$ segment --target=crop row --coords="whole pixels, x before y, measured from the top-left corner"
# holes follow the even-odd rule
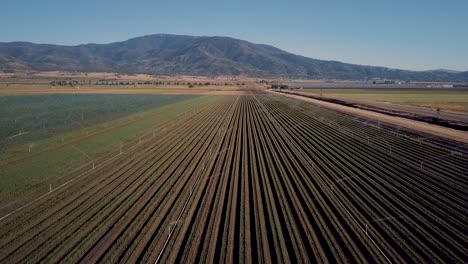
[[[466,169],[466,157],[461,154],[381,128],[367,125],[342,115],[277,96],[254,94],[242,96],[221,96],[158,129],[165,132],[156,137],[148,137],[144,142],[107,165],[98,168],[76,182],[0,222],[0,262],[87,262],[236,263],[240,262],[253,263],[291,262],[296,263],[363,262],[463,262],[466,257],[466,177],[457,171]],[[450,157],[439,160],[438,156],[446,154]],[[420,163],[433,158],[421,168]]]

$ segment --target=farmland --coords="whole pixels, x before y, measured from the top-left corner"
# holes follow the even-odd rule
[[[152,95],[37,95],[0,97],[3,103],[1,107],[4,114],[0,117],[2,140],[0,155],[0,200],[2,204],[0,212],[8,211],[35,196],[42,194],[48,190],[49,184],[57,186],[71,179],[75,174],[92,167],[94,163],[98,163],[101,159],[130,147],[157,124],[164,122],[182,113],[190,107],[192,100],[204,102],[207,98],[201,98],[194,96]]]
[[[440,146],[302,102],[284,97],[253,92],[248,95],[202,96],[149,111],[143,125],[132,130],[141,132],[135,141],[122,151],[114,153],[76,176],[71,183],[54,187],[22,209],[0,218],[0,263],[58,262],[189,263],[307,263],[366,262],[370,263],[401,262],[448,262],[463,263],[468,257],[466,250],[467,181],[468,157],[460,149]],[[96,142],[117,136],[105,133]],[[94,145],[79,147],[92,150]],[[149,122],[155,118],[162,120]]]
[[[42,95],[6,96],[0,97],[0,111],[2,114],[0,117],[0,147],[4,148],[5,146],[16,145],[23,143],[32,142],[60,134],[64,132],[81,129],[100,123],[110,122],[118,118],[159,106],[170,104],[178,100],[191,98],[188,96],[158,95],[160,96],[112,94],[108,95],[80,94],[71,95],[58,94]],[[23,133],[23,135],[14,137],[14,136]]]
[[[364,89],[339,89],[327,88],[325,89],[303,89],[301,92],[319,95],[321,91],[323,96],[345,100],[348,99],[352,100],[369,101],[387,102],[395,104],[414,106],[432,109],[440,108],[445,110],[464,113],[468,113],[468,90],[464,89],[421,89],[405,89],[407,88],[397,89],[372,88]]]

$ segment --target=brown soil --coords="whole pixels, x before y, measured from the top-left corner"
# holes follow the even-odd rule
[[[0,222],[0,262],[11,262],[134,262],[153,263],[161,252],[161,263],[262,263],[283,262],[287,263],[396,262],[441,262],[445,259],[461,262],[468,257],[465,248],[464,201],[465,177],[455,171],[467,168],[466,156],[455,156],[443,163],[426,162],[422,170],[411,161],[416,157],[418,161],[428,160],[444,151],[432,145],[397,136],[392,143],[392,153],[388,153],[379,137],[395,135],[378,129],[369,144],[368,133],[375,132],[375,128],[353,128],[353,134],[338,131],[335,126],[315,115],[315,108],[301,111],[287,105],[291,101],[279,96],[219,96],[209,105],[202,105],[159,136],[151,139],[111,163],[92,171],[89,175],[53,193],[47,198]]]

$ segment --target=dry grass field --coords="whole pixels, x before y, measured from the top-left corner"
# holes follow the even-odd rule
[[[439,108],[450,111],[468,113],[468,90],[464,89],[332,89],[328,88],[326,89],[322,89],[322,95],[327,97],[347,100],[348,99],[364,101],[373,101],[386,102],[395,104],[408,105],[433,109]],[[320,95],[321,89],[302,89],[300,92],[315,94],[316,95]]]

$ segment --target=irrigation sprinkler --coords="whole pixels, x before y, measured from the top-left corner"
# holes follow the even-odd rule
[[[365,230],[366,235],[368,235],[368,227],[371,223],[372,222],[380,222],[384,221],[397,219],[400,218],[406,218],[406,216],[394,216],[392,217],[387,217],[381,218],[377,218],[366,221]]]
[[[193,194],[196,186],[199,182],[205,170],[206,166],[204,165],[202,168],[201,174],[200,174],[195,182],[195,184],[191,187],[189,195],[185,203],[180,212],[176,221],[170,223],[169,228],[169,232],[168,236],[163,245],[162,249],[161,249],[155,262],[155,264],[159,263],[160,260],[166,248],[169,241],[172,236],[176,226],[182,218],[181,218],[187,206],[189,201]],[[209,161],[208,159],[207,162]]]
[[[7,138],[11,139],[19,136],[20,136],[31,133],[29,132],[22,132],[21,129],[18,133],[18,134],[13,135]]]
[[[422,161],[421,161],[420,165],[420,169],[423,170],[423,164],[431,161],[434,160],[445,157],[452,155],[452,152],[451,152],[447,154],[444,154],[434,157],[426,159]]]
[[[329,187],[324,180],[319,177],[318,178],[324,185],[328,190],[328,191],[336,200],[345,211],[353,220],[360,228],[364,233],[364,229],[359,221],[357,221],[355,217],[351,214],[347,208],[333,192],[334,191],[331,191]],[[393,263],[390,260],[383,251],[378,245],[371,237],[366,234],[369,240],[382,255],[389,263]],[[315,163],[313,162],[309,156],[304,154],[302,150],[303,149],[296,147],[293,143],[294,147],[298,150],[298,152],[304,159],[306,161],[314,168]],[[264,108],[263,104],[254,96],[254,97],[260,105],[265,112],[269,115],[272,115]],[[279,129],[283,130],[284,134],[285,132],[280,125]],[[159,262],[159,257],[158,260]]]
[[[335,126],[333,127],[337,129],[335,130],[345,135],[349,136],[353,138],[355,137],[355,135],[352,129],[348,128],[344,126],[343,126],[335,120],[328,120],[327,118],[328,124],[330,127]],[[323,123],[323,116],[321,119]]]
[[[168,229],[168,236],[170,235],[172,230],[176,228],[177,225],[182,222],[183,224],[183,219],[179,219],[179,220],[174,221],[169,224]]]
[[[92,168],[94,171],[95,167],[95,162],[92,157],[85,152],[79,149],[75,146],[73,146],[71,147],[75,149],[84,155],[86,157],[92,162]]]
[[[438,136],[434,135],[432,136],[426,137],[422,137],[418,138],[419,143],[420,145],[425,141],[426,141],[430,139],[436,138]]]
[[[269,120],[273,123],[277,124],[278,129],[282,131],[285,135],[288,135],[287,131],[284,129],[283,129],[282,125],[278,123],[274,117],[265,107],[258,99],[255,95],[251,94],[255,97],[254,98],[259,104],[262,108],[262,109],[267,115]],[[294,148],[300,152],[302,156],[307,157],[308,157],[303,151],[301,148],[295,147],[295,143],[294,145],[293,142],[292,138],[289,138],[289,141]],[[315,168],[315,164],[313,161],[309,161],[312,168],[313,169]]]
[[[351,218],[359,227],[363,232],[365,231],[362,226],[360,222],[356,220],[356,219],[350,212],[347,208],[334,193],[334,192],[330,190],[330,188],[325,184],[324,180],[319,178],[325,185],[330,193],[336,200],[339,204]],[[366,235],[370,241],[375,247],[382,255],[388,262],[388,263],[392,263],[390,260],[378,245],[366,232]],[[309,157],[307,160],[307,161],[311,162]]]
[[[334,181],[333,183],[332,181],[332,184],[330,190],[331,188],[331,192],[334,192],[334,187],[337,185],[335,184],[343,181],[345,181],[358,177],[356,176],[352,176],[344,178]]]
[[[371,126],[375,128],[380,129],[380,121],[375,122],[375,121],[368,120],[366,123],[366,126]]]
[[[354,138],[354,134],[352,130],[353,129],[349,129],[345,127],[342,127],[342,133],[346,135],[348,132],[349,134],[352,138]]]
[[[291,102],[286,104],[289,106],[289,107],[294,109],[300,111],[299,107],[300,103],[300,101],[296,100],[292,100],[288,102]]]
[[[77,123],[80,127],[82,131],[86,132],[87,137],[88,136],[88,132],[86,128],[83,126],[82,122],[76,121],[72,122],[75,123]]]
[[[392,152],[392,147],[389,141],[385,139],[380,139],[386,142],[388,146],[389,150],[389,154],[393,153]]]
[[[194,192],[196,187],[200,181],[206,170],[206,166],[208,162],[218,155],[224,151],[225,151],[229,148],[225,148],[217,153],[215,157],[211,157],[204,163],[200,174],[191,188],[190,191],[189,195],[180,213],[179,214],[177,219],[172,226],[172,228],[169,228],[169,234],[155,262],[155,264],[159,263],[160,260],[175,229],[175,228],[182,218],[181,218]],[[220,134],[218,132],[223,131],[225,135],[231,128],[227,130],[223,128],[217,131],[218,135],[217,133],[216,137],[219,137]],[[210,157],[212,154],[212,148],[210,148]],[[219,144],[221,144],[220,138],[217,140],[220,141]]]
[[[459,151],[460,150],[466,146],[468,146],[468,144],[464,144],[460,146],[452,150],[451,149],[451,154],[454,154],[455,151]]]
[[[420,164],[420,169],[422,170],[424,169],[423,165],[425,164],[423,163],[427,163],[431,161],[432,161],[449,156],[452,156],[453,154],[452,150],[450,153],[445,154],[434,157],[429,159],[423,160]],[[465,175],[464,171],[463,171],[460,169],[453,166],[451,168],[456,170],[458,172],[464,177]],[[468,145],[467,143],[466,145]]]

